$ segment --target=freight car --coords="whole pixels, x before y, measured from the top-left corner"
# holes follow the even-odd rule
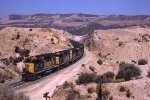
[[[76,42],[76,47],[66,50],[61,51],[54,53],[49,53],[40,55],[32,56],[27,58],[24,63],[25,63],[25,68],[23,69],[22,80],[25,80],[30,81],[35,80],[48,74],[51,72],[58,70],[66,66],[75,62],[81,58],[83,56],[84,52],[84,45],[80,43]]]

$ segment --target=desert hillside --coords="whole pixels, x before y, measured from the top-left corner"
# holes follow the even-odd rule
[[[91,38],[92,44],[92,50],[97,51],[98,51],[99,56],[103,57],[101,58],[105,58],[108,60],[115,62],[119,62],[123,61],[130,62],[136,61],[140,59],[148,59],[150,62],[150,28],[132,27],[129,28],[117,29],[99,30],[96,30],[92,36],[92,40]]]
[[[144,26],[142,27],[148,26],[149,28],[150,24],[150,16],[148,15],[96,15],[77,13],[73,13],[71,14],[43,14],[25,15],[19,15],[13,14],[1,19],[0,20],[0,29],[10,26],[13,27],[25,27],[34,28],[41,27],[46,28],[51,27],[67,31],[68,32],[75,35],[83,35],[93,33],[94,30],[101,29],[109,29],[122,28],[132,26],[136,26],[134,25],[140,26]]]
[[[150,74],[150,69],[149,65],[150,59],[150,29],[148,28],[142,28],[138,26],[136,27],[132,27],[117,29],[99,30],[95,30],[95,32],[90,36],[90,40],[84,41],[88,43],[89,49],[93,54],[93,56],[91,60],[87,63],[83,63],[80,70],[77,75],[73,76],[69,79],[62,85],[57,87],[57,88],[52,96],[50,100],[61,100],[59,99],[66,100],[70,100],[68,99],[75,100],[94,100],[98,97],[99,89],[99,83],[101,79],[101,76],[103,76],[102,92],[104,100],[148,100],[150,99],[149,94],[148,92],[150,87],[149,83],[150,79],[149,80]]]
[[[22,61],[24,57],[37,55],[46,53],[55,52],[62,50],[67,49],[72,47],[71,43],[70,43],[66,34],[69,34],[66,32],[61,30],[57,30],[52,28],[22,28],[9,27],[2,29],[0,32],[0,69],[3,70],[2,67],[4,68],[9,66],[12,65],[16,66],[20,66],[21,65],[18,63]],[[0,72],[4,72],[2,71],[0,71]]]

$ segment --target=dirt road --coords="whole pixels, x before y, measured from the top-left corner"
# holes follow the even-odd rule
[[[36,82],[33,84],[29,86],[25,87],[22,88],[17,90],[17,92],[23,92],[31,98],[31,100],[46,100],[43,98],[43,94],[46,92],[49,92],[49,96],[51,96],[53,93],[55,89],[58,85],[62,85],[67,79],[75,75],[76,75],[79,70],[81,66],[81,65],[86,63],[90,60],[93,59],[94,55],[95,54],[93,54],[87,50],[85,48],[85,53],[84,55],[79,61],[72,65],[55,73],[52,74],[43,79],[39,82],[36,83]]]

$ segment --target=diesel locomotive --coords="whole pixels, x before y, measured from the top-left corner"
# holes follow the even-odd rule
[[[77,45],[75,47],[67,50],[59,51],[59,52],[43,54],[29,57],[24,61],[25,65],[25,68],[23,69],[22,80],[27,81],[32,81],[42,77],[50,73],[51,72],[58,70],[75,62],[81,58],[83,56],[84,52],[84,45],[80,43],[76,42],[73,42]]]

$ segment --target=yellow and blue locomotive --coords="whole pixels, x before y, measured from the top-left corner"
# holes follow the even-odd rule
[[[77,46],[74,48],[73,48],[66,50],[61,51],[54,53],[40,54],[42,55],[32,56],[27,58],[24,63],[25,63],[25,67],[23,71],[22,78],[22,80],[29,80],[27,81],[36,80],[38,78],[42,77],[50,73],[51,72],[55,71],[66,66],[75,62],[81,58],[83,56],[84,52],[84,45],[79,43],[78,42],[78,46]]]

